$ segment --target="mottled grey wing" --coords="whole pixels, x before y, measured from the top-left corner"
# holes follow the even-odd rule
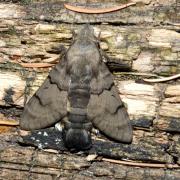
[[[45,128],[61,120],[67,113],[67,92],[63,90],[60,90],[55,83],[51,83],[50,78],[50,76],[48,76],[44,83],[32,97],[29,101],[25,106],[21,119],[20,124],[21,129],[29,130]]]
[[[99,87],[100,90],[100,86],[101,86],[102,92],[99,94],[91,94],[90,100],[88,106],[88,116],[91,120],[94,126],[104,133],[104,134],[113,139],[121,142],[130,143],[132,140],[132,128],[127,111],[122,102],[119,96],[118,90],[116,88],[113,83],[113,79],[109,77],[107,77],[109,75],[107,75],[109,71],[105,65],[101,70],[100,74],[105,74],[107,78],[103,79],[100,80],[102,81],[106,81],[106,84],[111,84],[111,88],[110,86],[109,89],[102,87],[101,84],[97,84],[95,85]]]

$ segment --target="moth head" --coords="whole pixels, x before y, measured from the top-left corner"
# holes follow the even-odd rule
[[[94,29],[89,24],[85,24],[78,32],[74,38],[74,40],[78,40],[76,39],[81,40],[82,38],[82,40],[86,39],[94,42],[98,44],[99,44],[99,38],[97,38],[94,34]]]

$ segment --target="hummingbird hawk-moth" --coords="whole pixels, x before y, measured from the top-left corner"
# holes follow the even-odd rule
[[[118,91],[114,85],[113,76],[103,61],[102,52],[100,48],[98,39],[95,37],[93,29],[89,25],[85,25],[76,36],[66,53],[61,57],[60,61],[50,72],[48,76],[42,85],[25,106],[21,119],[20,124],[21,129],[29,130],[42,129],[54,125],[55,123],[62,122],[64,126],[63,129],[63,141],[67,148],[71,149],[84,150],[88,149],[92,146],[91,137],[91,131],[93,126],[103,132],[106,136],[119,142],[130,143],[132,140],[132,128],[127,111],[119,96]]]

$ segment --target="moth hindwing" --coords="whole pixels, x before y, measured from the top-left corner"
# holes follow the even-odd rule
[[[21,118],[20,127],[26,130],[42,129],[53,125],[58,122],[64,122],[63,137],[66,147],[73,149],[82,150],[91,148],[91,132],[92,126],[97,128],[110,138],[120,142],[130,143],[132,140],[132,128],[130,123],[128,114],[119,96],[119,94],[114,84],[112,75],[102,60],[101,49],[100,51],[98,41],[94,34],[93,29],[86,24],[78,33],[68,50],[57,65],[51,70],[47,78],[41,86],[25,106],[24,111]]]

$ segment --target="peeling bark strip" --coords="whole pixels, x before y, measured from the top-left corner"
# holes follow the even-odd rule
[[[129,4],[120,5],[115,7],[107,8],[100,9],[98,8],[84,8],[79,6],[75,6],[67,4],[64,4],[64,7],[72,11],[79,12],[79,13],[94,14],[98,14],[107,13],[120,10],[136,4],[137,3],[127,3]]]

